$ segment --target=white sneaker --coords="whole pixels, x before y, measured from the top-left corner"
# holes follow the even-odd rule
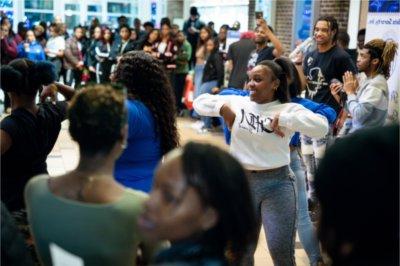
[[[203,128],[204,126],[204,122],[200,120],[197,121],[191,125],[191,128],[197,130],[199,130]]]
[[[208,128],[204,127],[203,127],[197,130],[198,135],[199,134],[206,134],[210,133],[210,130]]]

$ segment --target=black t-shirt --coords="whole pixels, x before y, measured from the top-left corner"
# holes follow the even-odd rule
[[[25,109],[21,108],[14,110],[10,116],[4,118],[0,123],[1,130],[6,131],[12,140],[12,146],[1,157],[1,199],[10,211],[15,211],[24,208],[23,192],[26,184],[31,177],[40,174],[47,173],[47,167],[46,160],[48,155],[51,151],[58,137],[61,127],[61,122],[66,118],[67,102],[57,102],[56,104],[48,103],[40,104],[38,113],[35,115]]]
[[[256,47],[252,39],[243,39],[231,44],[228,49],[227,59],[232,60],[233,66],[232,71],[230,75],[228,87],[232,88],[241,89],[243,88],[247,77],[247,67],[248,61],[250,54]]]
[[[250,71],[253,68],[260,62],[266,60],[271,60],[275,59],[275,56],[273,54],[273,50],[276,48],[267,46],[260,50],[261,51],[254,50],[250,55],[248,63],[248,69],[246,70]]]
[[[341,107],[339,103],[337,103],[330,91],[329,84],[335,79],[342,82],[342,76],[346,71],[350,71],[356,73],[357,71],[355,66],[349,55],[342,49],[336,46],[327,51],[322,53],[315,50],[307,54],[303,63],[304,74],[308,82],[306,92],[306,97],[316,102],[326,104],[335,109],[336,113],[339,114]]]

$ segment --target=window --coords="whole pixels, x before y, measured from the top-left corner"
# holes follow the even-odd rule
[[[102,12],[102,6],[100,5],[88,5],[87,7],[87,11],[90,12]]]
[[[79,4],[65,4],[65,8],[66,12],[68,10],[75,11],[79,11]]]
[[[131,12],[131,4],[129,3],[108,3],[107,7],[108,7],[107,9],[109,13],[117,13],[130,14]]]
[[[13,6],[13,0],[0,0],[0,8],[12,8]]]
[[[25,0],[25,8],[28,9],[46,9],[53,10],[53,0]]]
[[[46,21],[46,22],[54,20],[53,19],[53,14],[49,13],[45,13],[29,12],[25,12],[25,16],[27,17],[27,24],[29,25],[33,25],[37,22],[42,21]]]
[[[67,29],[72,29],[76,26],[80,24],[80,16],[78,15],[73,15],[69,16],[65,16],[65,23],[67,27]]]

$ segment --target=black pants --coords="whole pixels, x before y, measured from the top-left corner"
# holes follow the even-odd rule
[[[66,72],[66,85],[71,86],[73,81],[75,81],[74,88],[78,88],[80,86],[82,78],[82,70],[74,69],[67,69]]]
[[[111,67],[112,69],[113,62],[108,60],[104,60],[106,61],[99,63],[98,68],[98,82],[103,84],[104,83],[109,83],[110,81]]]
[[[58,57],[53,57],[55,58],[49,58],[49,61],[54,64],[56,73],[58,78],[56,79],[59,81],[61,76],[63,75],[64,78],[63,79],[65,83],[65,76],[63,72],[63,66],[62,59]]]
[[[185,85],[185,82],[187,74],[185,73],[181,74],[175,74],[174,77],[174,88],[176,103],[177,110],[178,112],[184,109],[185,109],[185,105],[182,103],[182,99]]]

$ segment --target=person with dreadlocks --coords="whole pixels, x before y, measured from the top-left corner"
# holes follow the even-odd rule
[[[313,30],[313,36],[317,45],[316,49],[306,55],[303,62],[297,62],[299,70],[303,71],[304,82],[307,83],[305,97],[317,103],[328,105],[336,111],[337,117],[340,117],[342,109],[341,99],[344,97],[344,93],[337,91],[332,92],[329,85],[341,83],[343,74],[348,71],[354,73],[358,72],[349,54],[337,45],[337,37],[339,30],[339,26],[337,20],[331,16],[322,16],[315,22]],[[301,136],[301,148],[305,165],[307,170],[307,176],[309,192],[309,200],[311,209],[314,210],[317,205],[314,186],[314,180],[315,172],[320,160],[323,158],[326,148],[330,143],[333,138],[334,127],[329,132],[326,136],[317,139],[303,134]]]
[[[398,44],[391,40],[373,39],[364,45],[358,56],[357,65],[359,72],[364,72],[367,77],[367,79],[359,85],[356,77],[350,72],[346,72],[343,76],[343,88],[347,95],[347,99],[345,107],[351,116],[352,121],[349,133],[351,133],[362,128],[368,127],[381,126],[384,124],[388,109],[389,94],[387,80],[390,76],[390,69],[398,48]]]

